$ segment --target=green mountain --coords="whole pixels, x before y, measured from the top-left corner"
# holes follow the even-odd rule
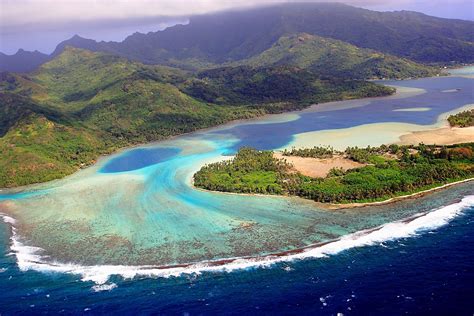
[[[175,66],[201,68],[210,64],[219,64],[251,58],[260,54],[274,45],[281,37],[290,34],[305,33],[340,40],[362,48],[367,48],[388,54],[425,63],[474,62],[474,22],[433,17],[410,11],[378,12],[336,3],[289,3],[244,10],[230,11],[191,17],[188,25],[178,25],[165,30],[146,34],[136,33],[128,37],[122,42],[97,42],[76,37],[59,45],[58,50],[67,45],[102,51],[106,51],[149,64],[166,64]]]
[[[242,62],[253,67],[289,65],[310,71],[324,77],[335,77],[359,79],[401,78],[434,76],[438,73],[437,69],[418,64],[414,62],[372,50],[357,47],[341,41],[303,33],[281,37],[272,47],[258,55]]]
[[[161,31],[144,34],[136,33],[128,37],[123,42],[100,42],[75,36],[59,44],[54,52],[49,56],[40,56],[31,53],[29,59],[23,58],[24,53],[11,56],[0,56],[0,70],[19,71],[34,69],[43,62],[57,56],[68,46],[111,53],[147,64],[160,64],[187,69],[202,69],[255,57],[272,47],[283,36],[304,33],[343,41],[361,48],[367,48],[389,55],[405,58],[422,63],[474,63],[474,22],[434,17],[411,11],[378,12],[337,3],[287,3],[244,10],[228,11],[190,17],[188,24],[174,26]]]
[[[342,80],[322,80],[310,72],[297,68],[270,68],[230,67],[203,72],[198,75],[163,66],[149,66],[108,54],[67,47],[61,54],[29,75],[1,73],[0,80],[0,187],[9,187],[45,181],[62,177],[92,163],[100,155],[128,145],[156,140],[238,119],[255,117],[263,114],[280,112],[302,107],[315,102],[388,94],[393,93],[393,89],[362,81]],[[296,82],[304,88],[299,90],[290,82]],[[281,92],[275,89],[274,84],[280,84]]]

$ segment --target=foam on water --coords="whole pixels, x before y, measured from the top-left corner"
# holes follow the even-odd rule
[[[229,272],[237,270],[260,267],[268,267],[276,263],[313,258],[320,258],[337,254],[348,249],[381,244],[387,241],[415,236],[425,231],[439,228],[447,224],[457,216],[461,215],[464,209],[474,206],[474,194],[466,197],[459,202],[425,213],[421,213],[404,220],[388,223],[373,229],[364,230],[344,236],[336,240],[322,244],[313,245],[297,251],[280,254],[249,258],[230,258],[217,261],[210,261],[172,267],[103,265],[97,266],[83,266],[75,264],[67,264],[49,261],[47,257],[41,255],[42,249],[25,245],[17,234],[14,226],[12,226],[11,249],[16,257],[18,265],[21,271],[34,270],[44,272],[66,273],[81,275],[83,281],[90,281],[95,282],[94,291],[108,291],[116,287],[115,283],[106,284],[112,275],[118,275],[126,279],[132,279],[138,277],[164,277],[179,276],[185,274],[199,274],[203,272]],[[10,217],[2,216],[5,222],[14,225],[16,221]]]
[[[109,283],[111,284],[99,284],[92,287],[92,289],[96,292],[106,291],[110,291],[118,286],[114,283]]]

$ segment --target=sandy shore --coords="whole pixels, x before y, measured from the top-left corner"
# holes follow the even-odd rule
[[[332,158],[318,159],[320,158],[299,157],[291,156],[284,156],[280,153],[274,153],[274,157],[280,159],[285,159],[288,163],[292,164],[295,170],[306,176],[317,178],[322,178],[326,177],[331,169],[336,168],[340,168],[345,171],[351,169],[359,168],[365,165],[339,156],[335,156]]]
[[[460,143],[474,142],[474,127],[458,128],[446,127],[431,130],[414,132],[401,136],[399,144],[403,144],[403,145],[424,143],[425,144],[450,145]]]

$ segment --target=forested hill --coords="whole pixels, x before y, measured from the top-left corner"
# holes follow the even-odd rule
[[[272,47],[258,55],[240,62],[244,64],[256,67],[283,65],[293,66],[308,70],[321,76],[360,79],[387,78],[401,78],[434,76],[438,73],[437,69],[428,67],[409,60],[382,53],[369,49],[360,48],[342,41],[312,35],[304,33],[281,37]]]
[[[189,24],[171,27],[165,30],[146,34],[135,33],[121,42],[98,42],[76,36],[59,44],[56,50],[49,58],[56,56],[67,46],[112,53],[148,64],[163,64],[187,68],[206,68],[210,66],[254,57],[269,49],[283,36],[305,33],[343,41],[361,48],[367,48],[387,54],[408,59],[422,63],[474,63],[474,22],[433,17],[419,13],[406,11],[390,12],[378,12],[335,3],[289,3],[245,10],[224,12],[191,17]],[[8,60],[2,63],[0,70],[23,71]],[[29,69],[38,64],[38,60],[32,60],[33,65],[29,65]],[[11,60],[15,56],[6,56]]]

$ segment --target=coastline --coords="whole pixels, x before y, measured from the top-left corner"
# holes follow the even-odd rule
[[[176,277],[184,275],[196,275],[205,272],[230,272],[252,268],[266,268],[275,264],[291,262],[297,260],[325,258],[353,248],[369,246],[382,243],[386,241],[414,236],[424,231],[435,229],[443,226],[462,213],[463,209],[474,204],[474,196],[470,195],[435,210],[417,213],[402,219],[386,223],[370,228],[360,230],[335,238],[313,243],[292,249],[265,253],[257,255],[234,257],[225,257],[212,260],[164,265],[98,265],[92,266],[68,263],[52,262],[41,254],[41,248],[31,247],[23,244],[17,239],[16,230],[12,229],[11,239],[12,247],[12,254],[16,256],[21,271],[33,270],[52,273],[63,273],[81,276],[81,281],[85,282],[89,281],[95,283],[92,290],[101,285],[114,286],[110,279],[113,276],[119,276],[124,279],[131,280],[137,277],[160,278]],[[0,214],[4,222],[13,224],[14,219]]]
[[[274,120],[275,123],[294,120],[298,118],[298,114],[310,111],[342,110],[347,108],[347,106],[333,108],[332,106],[341,102],[353,102],[358,103],[371,100],[391,98],[404,98],[405,94],[418,93],[424,93],[424,91],[412,92],[420,89],[415,89],[386,85],[397,89],[394,94],[383,96],[368,97],[356,99],[344,99],[331,101],[309,105],[302,109],[292,111],[277,113],[268,113],[248,119],[236,119],[221,124],[200,129],[155,140],[150,142],[138,143],[119,148],[110,153],[99,155],[92,163],[82,167],[78,167],[76,171],[63,177],[45,182],[32,183],[24,186],[4,187],[0,187],[0,197],[2,193],[12,194],[34,189],[40,188],[45,185],[50,185],[74,176],[84,170],[96,168],[106,159],[133,149],[141,147],[150,147],[166,141],[170,141],[179,137],[185,137],[190,135],[225,129],[244,123],[252,123],[259,122],[267,120],[271,123],[273,118],[284,115],[295,115],[296,118],[285,119],[281,120]],[[349,105],[349,107],[359,107],[365,105],[365,103],[361,104]],[[401,79],[400,82],[411,79]],[[426,78],[437,78],[436,76]],[[383,82],[379,84],[385,85]]]
[[[431,144],[442,145],[450,145],[462,143],[470,142],[474,141],[474,127],[452,127],[446,124],[446,126],[439,128],[432,129],[424,131],[416,131],[405,134],[400,136],[400,141],[396,144],[407,145],[417,143]]]
[[[474,181],[474,178],[470,178],[461,180],[445,184],[428,189],[404,195],[392,197],[388,199],[380,201],[366,202],[342,203],[325,203],[317,202],[294,195],[258,194],[260,193],[241,193],[217,191],[208,190],[196,187],[192,179],[190,184],[193,189],[205,192],[210,192],[220,194],[243,196],[281,198],[292,198],[304,201],[308,203],[311,203],[321,208],[328,210],[336,210],[349,209],[362,208],[370,206],[386,205],[398,202],[399,201],[419,198],[427,195],[450,187],[469,182]]]
[[[221,124],[200,129],[155,140],[150,142],[138,143],[119,148],[109,153],[100,155],[90,164],[77,168],[76,171],[63,177],[45,182],[32,183],[24,186],[4,187],[0,187],[0,196],[3,194],[14,194],[34,189],[40,189],[70,178],[85,170],[93,170],[97,168],[107,159],[111,157],[136,148],[143,147],[153,146],[159,143],[170,141],[179,137],[185,137],[189,135],[221,130],[229,128],[242,123],[253,123],[262,121],[262,124],[267,124],[296,120],[299,113],[311,112],[343,110],[349,108],[364,106],[370,100],[397,98],[402,98],[425,93],[426,91],[422,89],[404,87],[397,84],[410,79],[388,80],[379,81],[379,84],[395,88],[396,90],[394,94],[383,96],[368,97],[357,99],[346,99],[331,101],[309,105],[303,109],[292,111],[277,113],[268,113],[248,119],[236,119]],[[277,118],[284,115],[293,116],[295,117],[285,118],[279,120],[271,120],[271,118]],[[443,78],[439,76],[418,78],[416,79],[431,78]],[[396,82],[396,84],[386,85],[388,81]],[[458,77],[458,74],[448,74],[448,76]],[[350,102],[355,104],[341,104],[341,102]],[[453,68],[455,69],[465,69],[464,68]],[[268,122],[263,121],[268,120]]]
[[[72,178],[69,189],[74,189],[71,187],[78,186],[76,185],[78,184],[73,182],[78,179],[80,180],[85,174],[86,177],[92,175],[93,175],[95,180],[94,181],[97,179],[99,180],[103,179],[103,177],[100,173],[95,174],[94,172],[98,170],[97,169],[101,167],[102,163],[101,164],[102,161],[106,159],[111,156],[102,156],[101,161],[88,168],[84,169],[89,171],[81,172],[79,176],[76,176],[80,173],[76,173],[70,177],[73,177],[76,175],[75,178]],[[311,208],[315,208],[315,205],[313,201],[300,198],[296,197],[281,196],[281,198],[288,200],[283,202],[286,206],[287,203],[294,203],[292,202],[306,204],[305,208],[306,207]],[[173,145],[173,141],[167,142],[166,140],[162,140],[160,141],[146,144],[149,146],[153,146],[153,144],[155,144],[159,142],[159,147],[167,146],[171,144],[172,145]],[[405,196],[402,198],[411,198],[409,197],[415,198],[417,197],[422,193],[418,192],[409,196]],[[226,123],[226,124],[216,127],[209,128],[208,130],[213,130],[221,128],[227,124],[233,124],[231,123]],[[285,114],[280,116],[278,115],[270,114],[265,116],[269,117],[268,116],[280,117],[286,118]],[[59,184],[57,183],[51,184],[49,181],[46,185],[44,183],[39,185],[46,186],[51,186]],[[186,137],[182,140],[186,142],[193,139],[192,137]],[[177,136],[170,137],[169,140],[172,139],[177,139],[178,137],[182,137],[182,135],[175,135]],[[427,191],[433,191],[437,189],[441,189],[448,186],[442,186],[441,188],[433,188]],[[272,196],[266,195],[260,195],[269,198],[273,198],[278,196],[276,195]],[[344,205],[338,205],[340,209],[341,208],[347,208],[347,204],[342,204]],[[259,120],[264,121],[265,119],[264,117],[260,117],[253,120]],[[142,145],[137,144],[135,145],[129,148],[132,148],[141,147]],[[191,133],[191,134],[198,133],[203,133],[203,129],[202,130]],[[7,195],[8,196],[4,196],[7,204],[8,202],[9,196]],[[327,205],[323,205],[322,208],[326,209],[330,209]],[[380,204],[382,203],[380,202],[373,202],[369,204]],[[122,176],[127,177],[128,177],[132,174],[125,174]],[[123,148],[122,147],[121,151],[126,151],[128,148]],[[192,177],[192,173],[188,173],[190,174],[185,176],[188,177]],[[128,183],[130,179],[125,179],[124,177],[124,180]],[[449,185],[449,186],[458,184],[459,182],[457,183],[453,183]],[[270,201],[273,203],[279,203],[281,202],[275,201]],[[76,187],[72,192],[77,192]],[[348,103],[342,102],[341,105],[347,104]],[[193,163],[193,167],[199,164]],[[17,219],[21,222],[21,217]],[[415,204],[419,202],[417,202],[410,202]],[[2,199],[2,197],[0,194],[0,199]],[[7,214],[11,212],[8,210]],[[83,184],[87,185],[87,182]],[[337,215],[338,217],[337,213],[332,213]],[[37,245],[41,246],[41,243]],[[63,181],[61,180],[55,180],[58,181]],[[449,190],[445,192],[450,192]],[[235,194],[238,195],[242,195],[240,194]],[[356,205],[359,206],[363,206],[361,205]],[[214,157],[214,153],[212,156]],[[107,175],[103,176],[107,177]],[[208,192],[210,191],[205,190]],[[329,215],[329,212],[325,212],[328,213]],[[61,182],[58,183],[61,184]],[[45,246],[45,244],[42,245]],[[355,103],[350,103],[353,104]],[[188,170],[189,172],[189,167]],[[114,177],[116,176],[115,174]],[[387,203],[389,202],[384,202]],[[82,204],[77,204],[80,205]]]
[[[317,203],[320,204],[325,205],[330,209],[344,209],[361,208],[369,206],[385,205],[394,203],[402,200],[411,199],[415,199],[435,192],[441,190],[460,184],[469,182],[474,181],[474,178],[470,178],[468,179],[460,180],[435,187],[406,195],[403,195],[390,198],[386,200],[380,201],[369,202],[353,203],[346,203],[348,204],[341,203],[337,204],[331,203],[327,204],[321,203]]]

